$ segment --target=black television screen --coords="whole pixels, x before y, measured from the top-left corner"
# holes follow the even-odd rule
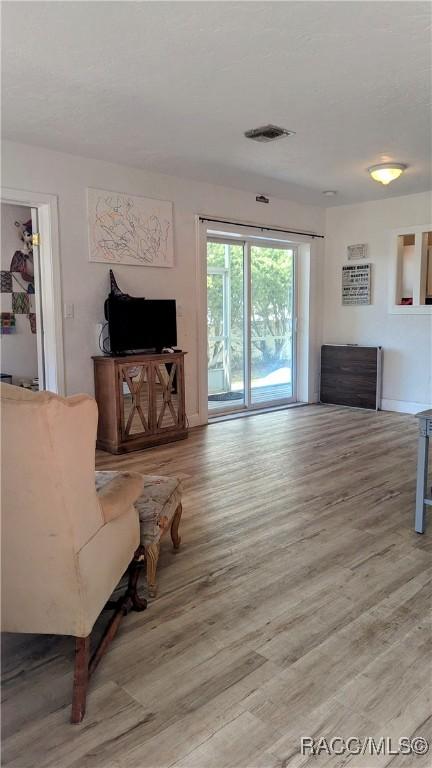
[[[176,300],[155,300],[111,295],[107,299],[107,314],[111,353],[120,354],[147,351],[160,351],[165,347],[175,347],[177,343],[176,314]]]

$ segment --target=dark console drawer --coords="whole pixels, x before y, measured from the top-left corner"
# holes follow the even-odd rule
[[[320,401],[324,403],[335,404],[373,409],[378,409],[380,405],[381,363],[382,347],[375,347],[325,344],[321,349],[321,368]]]

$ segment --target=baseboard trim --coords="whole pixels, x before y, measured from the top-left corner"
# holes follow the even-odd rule
[[[192,428],[203,425],[204,423],[199,413],[195,413],[187,416],[187,423],[189,428]]]
[[[400,413],[415,414],[422,411],[427,410],[432,408],[431,404],[415,402],[395,400],[391,399],[387,399],[383,398],[381,401],[381,410],[400,412]]]

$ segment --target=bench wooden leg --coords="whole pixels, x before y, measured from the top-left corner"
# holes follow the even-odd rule
[[[159,556],[160,546],[160,542],[153,542],[146,550],[146,563],[147,577],[148,593],[151,598],[155,597],[157,592],[156,577],[157,564]]]
[[[129,573],[127,594],[127,598],[131,601],[132,607],[135,611],[142,611],[146,609],[147,605],[147,601],[143,598],[141,598],[138,592],[138,582],[141,571],[141,567],[144,563],[145,555],[144,547],[140,545],[136,551],[132,562],[129,568]]]
[[[179,535],[178,531],[181,517],[182,513],[182,504],[180,503],[177,508],[172,521],[171,526],[171,537],[173,545],[174,550],[178,550],[180,546],[181,541],[181,537]]]

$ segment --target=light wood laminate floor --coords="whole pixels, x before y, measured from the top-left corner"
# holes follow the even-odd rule
[[[168,537],[163,543],[159,569],[160,595],[143,614],[130,613],[91,683],[86,719],[77,727],[68,723],[72,680],[73,641],[69,638],[6,635],[3,640],[3,765],[10,767],[105,768],[295,768],[299,766],[430,766],[430,758],[384,756],[307,758],[299,755],[299,736],[390,737],[421,735],[431,739],[430,713],[430,551],[432,520],[424,537],[413,532],[417,424],[414,417],[325,406],[311,406],[221,423],[193,430],[186,441],[119,457],[98,453],[97,466],[134,469],[148,473],[179,474],[185,482],[181,551],[173,555]],[[31,580],[31,563],[24,566]]]

